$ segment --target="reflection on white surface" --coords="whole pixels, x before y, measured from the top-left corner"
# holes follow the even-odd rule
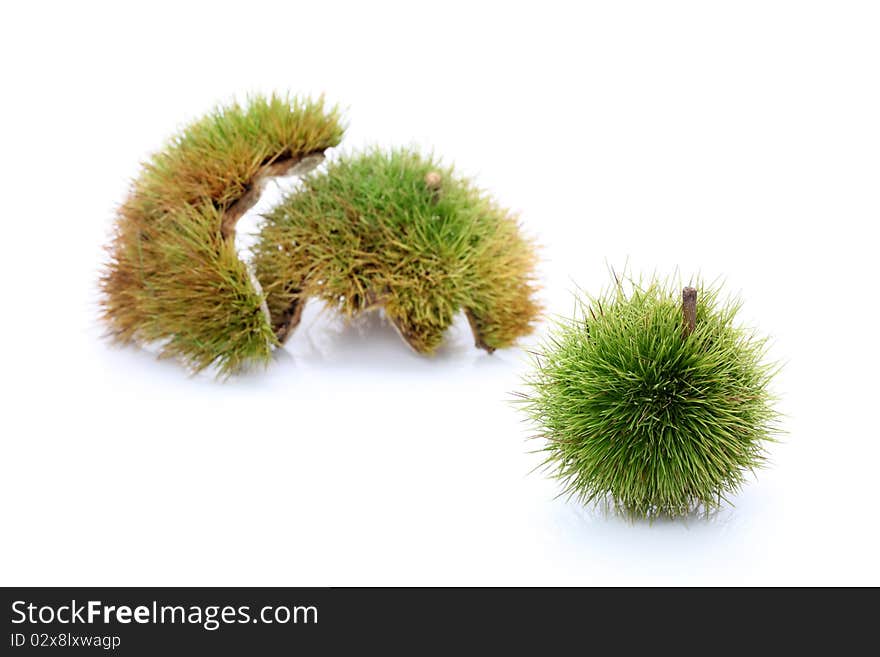
[[[351,320],[345,320],[319,302],[310,300],[304,309],[302,321],[278,356],[284,360],[286,352],[296,363],[336,367],[405,370],[420,370],[427,367],[446,366],[483,360],[494,356],[476,348],[465,318],[460,314],[447,332],[444,341],[432,355],[418,354],[402,339],[381,309],[359,315]]]
[[[28,463],[87,497],[102,498],[104,507],[84,512],[89,523],[112,511],[119,520],[109,546],[129,549],[171,532],[175,537],[175,558],[191,564],[189,583],[209,583],[225,557],[231,553],[259,554],[267,565],[257,580],[240,574],[235,583],[355,584],[481,584],[748,583],[800,581],[804,559],[790,559],[793,550],[809,550],[811,564],[846,540],[847,514],[826,513],[815,523],[816,509],[828,508],[827,493],[816,488],[807,452],[782,443],[773,450],[774,460],[786,459],[786,466],[763,471],[714,516],[677,520],[634,521],[558,498],[559,485],[535,467],[540,463],[539,442],[527,440],[532,431],[510,400],[529,364],[524,349],[501,350],[491,355],[474,348],[466,319],[458,319],[435,357],[415,355],[378,312],[348,323],[314,303],[307,307],[300,327],[267,368],[218,383],[209,373],[189,378],[178,363],[158,360],[144,349],[108,347],[94,321],[65,352],[66,365],[41,382],[41,390],[73,390],[84,377],[93,382],[89,396],[52,395],[53,413],[30,417],[27,431],[6,453],[21,477],[29,477]],[[73,531],[83,517],[60,516],[44,503],[24,500],[17,522],[35,514],[52,522],[57,531]],[[106,490],[149,490],[149,495],[106,497]],[[846,549],[857,555],[869,552],[869,543],[848,543]],[[208,545],[226,546],[205,563]],[[162,572],[147,566],[141,575],[161,579]]]

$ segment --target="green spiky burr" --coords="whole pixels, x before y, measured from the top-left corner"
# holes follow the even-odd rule
[[[267,363],[276,341],[263,294],[245,263],[238,258],[234,241],[235,223],[258,199],[267,178],[304,171],[321,160],[326,149],[339,144],[343,131],[337,112],[320,101],[277,96],[257,97],[245,104],[222,107],[184,129],[145,163],[118,215],[108,263],[101,278],[103,317],[116,341],[159,345],[163,356],[175,357],[196,371],[213,365],[221,375],[233,374],[248,363]]]
[[[748,473],[764,465],[767,446],[777,432],[777,417],[769,387],[777,365],[766,362],[767,340],[735,322],[740,302],[721,298],[717,288],[700,284],[683,289],[655,279],[645,286],[632,281],[628,291],[619,280],[604,294],[579,299],[578,317],[559,323],[535,357],[534,369],[526,381],[528,392],[523,395],[523,407],[536,429],[545,468],[561,482],[563,493],[587,504],[603,502],[632,517],[684,516],[698,511],[713,512],[745,483]]]
[[[536,253],[532,242],[523,235],[515,217],[466,180],[431,157],[410,149],[383,151],[375,149],[331,162],[325,171],[309,174],[302,185],[265,216],[254,252],[255,272],[265,293],[276,337],[283,342],[298,324],[305,301],[318,298],[347,317],[381,307],[407,343],[419,353],[434,352],[457,312],[467,315],[477,346],[490,351],[511,345],[519,337],[531,331],[538,317],[535,274]]]

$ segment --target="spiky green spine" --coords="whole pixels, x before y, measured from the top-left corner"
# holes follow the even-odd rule
[[[538,314],[534,278],[535,252],[532,243],[523,236],[514,217],[465,180],[431,158],[412,150],[372,151],[331,162],[326,171],[308,176],[302,186],[266,215],[255,250],[255,267],[273,318],[283,318],[292,305],[314,296],[348,316],[381,305],[411,346],[422,353],[435,350],[459,309],[467,312],[481,345],[490,350],[511,345],[518,337],[531,331]],[[440,186],[435,190],[425,179],[430,174],[438,176]]]
[[[122,342],[160,343],[162,355],[176,357],[196,371],[214,365],[222,376],[233,372],[248,363],[267,362],[276,339],[263,310],[264,296],[252,284],[245,264],[237,258],[234,240],[220,235],[225,215],[251,188],[260,172],[273,162],[318,153],[339,143],[343,130],[336,110],[325,108],[322,101],[273,96],[252,98],[246,105],[233,104],[217,110],[183,130],[165,148],[150,158],[118,213],[115,236],[110,248],[110,259],[101,280],[103,315],[113,336]]]
[[[700,509],[711,511],[745,482],[745,473],[763,465],[766,445],[777,429],[769,386],[776,365],[765,363],[766,340],[735,324],[739,301],[720,301],[718,290],[703,286],[698,291],[696,330],[690,335],[684,334],[680,289],[655,280],[645,287],[635,285],[628,295],[620,283],[601,296],[580,300],[581,317],[559,324],[535,359],[535,371],[526,379],[529,389],[524,406],[544,443],[545,467],[563,482],[563,492],[585,503],[609,501],[619,510],[636,517],[682,516]]]

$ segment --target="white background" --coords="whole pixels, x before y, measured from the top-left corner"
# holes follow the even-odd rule
[[[880,215],[880,18],[870,2],[486,3],[422,3],[107,3],[14,3],[5,7],[0,41],[3,214],[2,425],[0,468],[0,583],[8,585],[679,584],[880,584],[878,531],[877,326],[876,224]],[[136,349],[109,347],[97,319],[96,279],[115,211],[143,159],[184,124],[233,96],[274,90],[326,95],[345,106],[350,126],[342,151],[374,144],[431,147],[520,214],[525,229],[543,244],[541,274],[549,316],[570,314],[575,286],[597,291],[608,283],[608,267],[719,278],[746,301],[742,319],[773,338],[772,356],[787,363],[777,382],[787,434],[772,450],[773,463],[724,510],[709,521],[633,523],[554,498],[558,486],[538,471],[529,429],[509,400],[529,362],[520,348],[488,355],[474,349],[464,323],[457,323],[440,355],[416,357],[378,317],[349,328],[311,305],[299,330],[268,371],[221,384]]]

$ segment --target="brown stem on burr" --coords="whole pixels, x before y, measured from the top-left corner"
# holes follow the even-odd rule
[[[693,287],[688,286],[682,289],[682,307],[684,330],[685,337],[690,335],[694,332],[696,325],[696,314],[697,290]]]
[[[425,184],[432,194],[432,199],[435,204],[438,201],[442,184],[442,177],[441,173],[435,170],[432,170],[427,173],[424,178]]]

